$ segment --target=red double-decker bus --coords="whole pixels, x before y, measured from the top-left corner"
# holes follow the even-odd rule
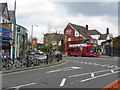
[[[89,38],[87,39],[82,39],[75,41],[70,41],[66,43],[66,53],[70,56],[98,56],[99,54],[97,51],[97,49],[98,43],[96,39]]]

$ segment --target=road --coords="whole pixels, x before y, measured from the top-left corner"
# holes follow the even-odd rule
[[[104,87],[116,80],[118,79],[120,72],[119,65],[118,66],[119,60],[117,59],[102,58],[92,57],[65,57],[62,59],[67,60],[63,63],[58,65],[42,68],[33,69],[25,71],[11,73],[2,75],[2,88],[6,90],[6,89],[15,88],[15,90],[21,89],[24,88],[97,88],[97,90],[99,90]]]

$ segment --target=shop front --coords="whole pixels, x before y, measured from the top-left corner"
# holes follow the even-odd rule
[[[10,40],[12,40],[12,32],[13,31],[9,30],[3,28],[0,28],[0,43],[1,49],[0,50],[1,54],[0,52],[1,56],[0,54],[1,58],[5,59],[3,58],[10,58],[11,51],[11,47]]]

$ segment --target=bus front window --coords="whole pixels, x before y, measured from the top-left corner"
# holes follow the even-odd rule
[[[91,42],[94,43],[98,43],[96,39],[92,39]]]
[[[92,52],[97,53],[97,49],[93,47],[91,47],[87,49],[87,52]]]

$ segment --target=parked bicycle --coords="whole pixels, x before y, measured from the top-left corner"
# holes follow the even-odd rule
[[[11,58],[5,58],[3,59],[2,60],[2,68],[5,68],[7,70],[11,70],[13,66],[13,64]]]
[[[24,60],[20,57],[19,56],[15,62],[15,67],[17,68],[26,67],[27,65],[27,60],[25,58]]]

